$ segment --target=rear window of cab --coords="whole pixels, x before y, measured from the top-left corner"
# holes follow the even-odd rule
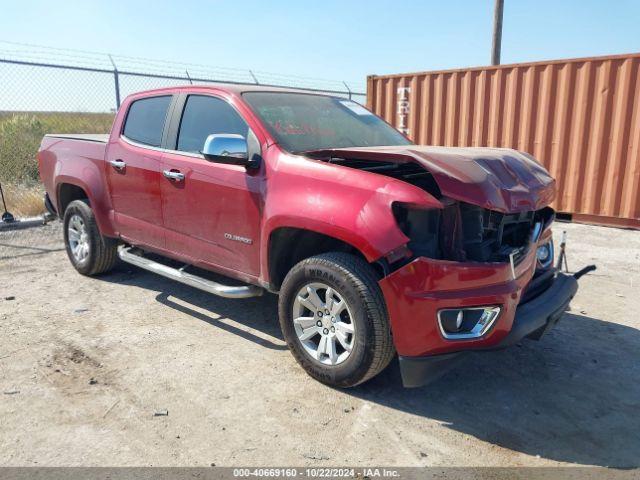
[[[139,143],[155,147],[160,147],[162,143],[162,137],[169,107],[172,97],[170,95],[145,98],[134,101],[130,106],[127,114],[123,130],[123,134],[126,138]]]

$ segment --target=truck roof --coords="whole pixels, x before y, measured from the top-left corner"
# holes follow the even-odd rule
[[[187,90],[188,91],[196,89],[199,90],[221,90],[236,94],[241,94],[247,92],[272,92],[295,93],[302,93],[331,96],[335,96],[337,93],[330,90],[293,88],[262,85],[244,84],[236,84],[220,83],[211,85],[203,84],[185,85],[146,90],[134,93],[136,95],[149,93],[172,92]]]

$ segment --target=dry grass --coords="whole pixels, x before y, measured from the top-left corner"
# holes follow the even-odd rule
[[[14,184],[23,183],[31,184],[39,182],[36,155],[43,136],[48,133],[109,133],[114,116],[112,113],[53,112],[0,112],[0,181],[6,181]]]
[[[15,217],[20,218],[36,216],[43,214],[45,210],[43,199],[44,190],[42,186],[31,186],[8,184],[3,183],[2,187],[8,211],[12,213]],[[4,208],[0,204],[0,209]]]
[[[110,113],[56,112],[0,112],[0,181],[3,187],[8,211],[18,218],[40,215],[44,212],[43,199],[43,188],[39,182],[36,154],[44,133],[109,133],[114,114]]]

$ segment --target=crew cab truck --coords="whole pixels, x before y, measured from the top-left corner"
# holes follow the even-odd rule
[[[191,86],[148,91],[129,96],[118,111],[110,135],[45,135],[38,154],[40,174],[46,189],[45,205],[63,219],[66,248],[71,264],[83,275],[105,274],[120,260],[223,297],[244,298],[271,292],[279,295],[279,319],[284,337],[297,362],[314,378],[331,386],[350,387],[372,378],[387,366],[397,352],[404,386],[419,386],[443,373],[464,351],[504,348],[526,337],[538,338],[556,323],[577,291],[577,278],[554,270],[551,229],[555,184],[546,170],[528,154],[508,149],[427,147],[416,145],[361,105],[346,99],[304,91],[253,86]],[[211,279],[211,271],[229,278],[228,282]]]

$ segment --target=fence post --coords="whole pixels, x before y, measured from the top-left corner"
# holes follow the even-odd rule
[[[109,54],[109,58],[113,67],[114,79],[115,87],[116,105],[116,109],[117,111],[120,107],[121,101],[120,97],[119,76],[118,70],[116,65],[111,55]]]
[[[350,101],[352,98],[352,94],[351,90],[345,81],[341,82],[344,84],[347,89],[348,93],[348,97]]]

